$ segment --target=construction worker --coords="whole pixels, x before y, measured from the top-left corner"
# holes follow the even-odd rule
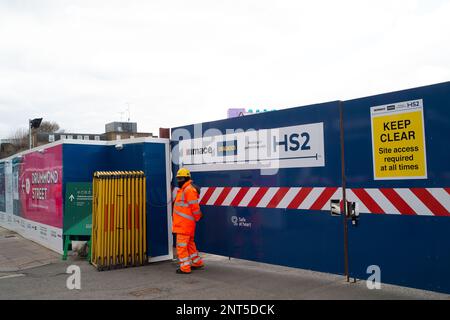
[[[176,273],[183,274],[187,274],[191,273],[191,269],[198,269],[203,268],[204,264],[197,250],[194,240],[195,230],[196,224],[202,217],[199,204],[199,199],[200,189],[192,183],[190,171],[182,167],[177,173],[176,177],[179,189],[175,199],[173,211],[173,231],[176,235],[176,249],[180,265]]]

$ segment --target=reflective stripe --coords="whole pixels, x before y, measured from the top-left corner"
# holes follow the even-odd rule
[[[200,215],[201,213],[201,211],[199,210],[192,213],[195,215]]]
[[[189,260],[188,262],[185,262],[180,265],[182,267],[187,266],[191,264]]]
[[[187,243],[177,243],[177,246],[180,247],[187,247]]]
[[[202,259],[199,257],[195,259],[194,258],[193,263],[197,263]]]
[[[191,259],[196,257],[197,255],[198,257],[198,253],[195,253],[190,256]]]
[[[185,207],[189,207],[189,205],[183,202],[177,202],[176,201],[175,206]]]
[[[180,216],[190,220],[195,221],[195,218],[191,216],[180,212],[176,210],[174,210],[174,213]]]
[[[188,261],[190,258],[188,257],[184,258],[180,258],[179,261],[182,262]]]
[[[185,202],[183,201],[185,201],[185,197],[184,190],[181,195],[181,201]]]
[[[193,201],[188,201],[188,204],[198,204],[198,200],[191,200]]]

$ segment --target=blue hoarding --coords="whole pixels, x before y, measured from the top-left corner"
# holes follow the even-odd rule
[[[194,182],[202,188],[202,210],[205,218],[197,224],[197,239],[200,250],[227,256],[308,269],[337,273],[344,273],[342,219],[329,215],[329,200],[333,197],[340,198],[341,175],[339,101],[302,107],[226,120],[212,122],[172,129],[172,138],[181,141],[172,145],[183,166],[191,170]],[[211,141],[206,137],[215,137]],[[179,166],[174,166],[175,173]]]
[[[201,187],[201,207],[205,217],[197,225],[197,241],[201,251],[263,262],[342,274],[345,260],[343,216],[336,217],[330,216],[331,200],[342,201],[344,189],[347,201],[355,203],[356,212],[361,212],[356,226],[348,219],[348,246],[349,276],[367,280],[374,265],[380,268],[382,282],[450,293],[450,256],[448,231],[450,226],[450,154],[446,139],[450,121],[450,82],[440,84],[341,102],[334,102],[176,128],[172,132],[174,158],[177,162],[173,167],[173,174],[181,166],[190,169],[195,183]],[[336,207],[342,212],[342,203]]]
[[[128,143],[124,142],[122,147],[118,149],[113,145],[89,145],[65,144],[63,149],[64,169],[64,185],[69,182],[81,182],[92,181],[93,173],[97,171],[144,171],[147,179],[147,240],[148,256],[153,257],[159,257],[168,255],[171,249],[169,244],[168,221],[168,208],[171,199],[167,200],[166,165],[167,167],[166,148],[166,143]]]
[[[360,278],[368,278],[367,268],[372,265],[380,266],[381,280],[384,282],[438,291],[450,292],[450,277],[448,273],[450,269],[450,239],[448,235],[450,228],[449,206],[450,166],[450,154],[447,139],[450,122],[450,82],[435,85],[374,96],[344,102],[345,172],[348,193],[352,201],[356,201],[360,204],[362,213],[358,226],[349,228],[349,254],[351,275]],[[382,127],[377,137],[376,117],[373,113],[379,110]],[[377,167],[382,168],[385,161],[388,173],[384,175]],[[378,137],[383,147],[375,148]],[[424,132],[424,140],[417,139],[420,132]],[[415,120],[418,124],[414,129],[412,125]],[[399,170],[404,167],[408,168],[407,172]],[[412,174],[416,177],[407,176]]]

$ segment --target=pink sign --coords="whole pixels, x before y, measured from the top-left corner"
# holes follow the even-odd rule
[[[62,144],[42,151],[24,155],[21,164],[19,174],[19,194],[21,207],[20,214],[22,218],[30,220],[50,226],[61,228],[63,227],[63,208],[62,185]]]
[[[233,118],[242,116],[246,114],[246,109],[242,108],[229,108],[227,114],[228,118]]]

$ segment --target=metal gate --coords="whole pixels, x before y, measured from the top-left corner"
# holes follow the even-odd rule
[[[146,235],[146,178],[143,171],[133,172],[95,172],[93,180],[92,233],[92,246],[91,263],[99,270],[143,265],[147,262]]]

